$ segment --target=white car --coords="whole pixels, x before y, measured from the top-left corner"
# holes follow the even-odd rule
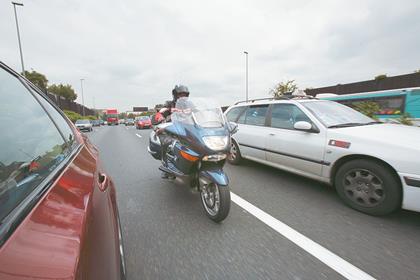
[[[75,126],[81,131],[92,131],[93,129],[93,127],[91,121],[87,119],[76,120]]]
[[[401,208],[420,212],[420,128],[393,124],[380,123],[344,105],[331,101],[291,96],[279,100],[269,99],[255,100],[237,103],[226,111],[227,119],[238,124],[238,132],[232,136],[231,156],[227,160],[233,164],[239,164],[241,159],[245,158],[334,185],[339,195],[350,207],[371,215],[385,215]]]

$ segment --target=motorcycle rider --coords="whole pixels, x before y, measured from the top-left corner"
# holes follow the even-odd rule
[[[177,100],[180,98],[189,96],[189,91],[187,86],[181,85],[176,85],[172,91],[172,97],[173,97],[171,101],[167,101],[162,109],[157,113],[155,117],[158,123],[167,122],[171,122],[171,115],[175,108]],[[166,166],[166,151],[168,146],[172,140],[163,133],[163,129],[156,130],[156,134],[159,138],[161,143],[161,153],[162,163]],[[165,172],[162,172],[162,179],[174,179],[175,177]]]

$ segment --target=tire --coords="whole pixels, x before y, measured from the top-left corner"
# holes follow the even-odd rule
[[[366,214],[377,216],[387,215],[397,210],[401,207],[402,195],[401,183],[392,170],[388,166],[372,160],[362,159],[348,161],[342,165],[337,172],[334,179],[335,187],[340,198],[350,207]]]
[[[231,147],[229,155],[227,159],[228,162],[233,165],[239,165],[241,162],[242,161],[242,157],[240,152],[239,147],[236,142],[232,138],[231,143]]]
[[[222,186],[222,187],[214,183],[210,183],[212,184],[206,185],[208,186],[212,185],[212,187],[216,188],[218,192],[219,196],[219,206],[217,211],[213,212],[212,212],[210,207],[206,205],[205,199],[203,193],[203,189],[200,190],[201,203],[207,216],[213,221],[217,223],[219,223],[225,219],[228,215],[229,214],[231,201],[230,196],[230,190],[228,186]]]

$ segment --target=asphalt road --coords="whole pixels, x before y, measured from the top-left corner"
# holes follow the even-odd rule
[[[116,185],[126,253],[128,279],[346,279],[335,270],[259,220],[253,215],[234,203],[227,219],[222,224],[215,224],[206,217],[197,194],[192,193],[178,181],[169,181],[160,179],[159,163],[147,153],[148,135],[150,131],[121,126],[101,127],[87,134],[91,140],[99,149],[104,170],[113,178]],[[230,186],[232,192],[274,217],[372,277],[378,279],[420,279],[420,213],[402,211],[386,217],[371,217],[348,208],[338,198],[333,188],[320,183],[252,162],[248,161],[239,166],[225,165],[231,181]]]

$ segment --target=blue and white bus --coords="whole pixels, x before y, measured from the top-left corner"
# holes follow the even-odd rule
[[[403,89],[380,91],[359,93],[339,95],[331,94],[319,94],[315,97],[322,99],[336,101],[350,107],[353,107],[362,102],[374,102],[379,105],[380,109],[376,114],[377,117],[384,120],[398,118],[404,113],[408,113],[415,124],[420,125],[420,88],[406,88],[408,89]]]

